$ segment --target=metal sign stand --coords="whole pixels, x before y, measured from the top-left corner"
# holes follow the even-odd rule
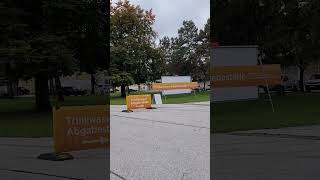
[[[264,79],[267,90],[269,101],[271,105],[273,113],[275,112],[274,106],[271,95],[269,88],[269,86],[267,80],[265,76],[264,68],[263,68],[261,59],[259,58],[258,57],[260,65],[260,66],[262,70],[264,77]]]
[[[163,92],[162,90],[161,92],[162,96],[164,96],[166,102],[166,99],[167,101],[166,96]]]

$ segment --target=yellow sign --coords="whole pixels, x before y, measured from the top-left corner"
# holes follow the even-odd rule
[[[128,110],[142,108],[151,108],[151,96],[150,94],[148,95],[130,95],[126,97],[126,102],[127,108]]]
[[[110,135],[109,128],[110,112],[108,106],[104,105],[98,105],[96,106],[89,106],[61,107],[58,109],[53,108],[53,124],[54,148],[56,153],[82,150],[100,148],[107,148],[110,144]]]
[[[251,86],[263,85],[267,82],[270,85],[274,85],[281,84],[281,70],[280,65],[276,64],[266,65],[258,66],[260,65],[248,66],[225,66],[215,67],[211,69],[211,83],[214,88],[228,87],[232,87]]]
[[[152,83],[152,90],[163,91],[161,90],[166,90],[183,89],[194,89],[200,86],[199,85],[197,82],[176,82],[174,83]]]

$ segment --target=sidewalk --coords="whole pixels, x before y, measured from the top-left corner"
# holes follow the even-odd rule
[[[74,160],[58,162],[42,160],[37,159],[37,156],[43,153],[53,152],[52,138],[0,138],[0,157],[1,161],[0,168],[0,174],[1,180],[24,180],[29,179],[36,180],[53,179],[51,180],[70,179],[80,179],[101,180],[101,177],[107,177],[108,168],[106,163],[107,155],[107,149],[100,149],[75,152],[69,153],[74,156]]]
[[[318,166],[320,159],[319,151],[320,149],[320,126],[311,126],[307,127],[300,127],[276,129],[245,131],[237,132],[226,134],[215,134],[210,137],[213,142],[211,147],[213,154],[214,170],[213,168],[212,178],[222,180],[231,180],[235,179],[240,180],[272,180],[299,180],[303,179],[314,180],[318,180],[320,176],[320,172]]]

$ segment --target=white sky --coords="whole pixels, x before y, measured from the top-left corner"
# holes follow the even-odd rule
[[[192,20],[197,25],[198,29],[202,29],[207,20],[210,16],[210,0],[130,0],[131,4],[140,5],[143,9],[147,10],[152,9],[154,14],[156,15],[156,20],[154,26],[155,30],[158,34],[159,38],[166,36],[172,37],[177,35],[178,28],[182,27],[182,22],[185,20]]]

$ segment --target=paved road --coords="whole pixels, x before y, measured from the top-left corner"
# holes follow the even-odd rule
[[[126,108],[123,106],[111,106],[111,170],[126,180],[210,180],[210,150],[209,121],[210,117],[209,108],[209,102],[204,103],[192,103],[181,105],[162,105],[153,110],[137,110],[132,113],[124,113],[120,111]],[[111,179],[122,179],[113,175]]]
[[[37,156],[42,153],[48,153],[53,151],[52,138],[0,138],[0,179],[3,180],[48,180],[68,180],[72,179],[81,180],[101,180],[101,177],[106,177],[108,174],[108,169],[106,161],[108,157],[106,149],[101,149],[77,152],[70,153],[76,158],[73,160],[60,162],[56,162],[37,159]]]
[[[259,130],[231,133],[233,134],[214,134],[210,139],[214,141],[211,147],[213,154],[213,166],[212,180],[219,180],[298,180],[304,179],[309,180],[319,180],[320,174],[319,168],[320,156],[320,126],[312,126],[308,127],[304,127],[264,130]]]

